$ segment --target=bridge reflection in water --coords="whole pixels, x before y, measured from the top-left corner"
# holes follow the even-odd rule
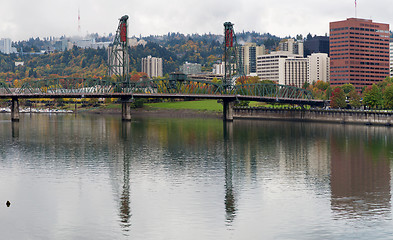
[[[375,233],[375,227],[384,228],[377,222],[384,222],[391,231],[391,164],[393,144],[393,130],[389,128],[303,123],[282,123],[259,121],[238,121],[224,123],[215,119],[165,119],[137,118],[132,122],[122,122],[111,116],[58,115],[54,117],[36,114],[31,116],[31,121],[24,121],[14,125],[12,134],[10,130],[11,123],[2,120],[0,144],[1,180],[8,183],[3,185],[2,193],[14,193],[13,199],[19,201],[20,214],[14,217],[30,222],[34,220],[51,230],[61,223],[68,232],[87,228],[93,238],[111,231],[136,238],[155,239],[159,238],[184,239],[193,234],[201,239],[230,238],[231,234],[244,237],[253,234],[273,239],[291,238],[290,233],[297,232],[296,238],[302,239],[307,238],[311,225],[321,234],[333,234],[339,220],[341,231],[351,230],[352,225],[371,224],[370,233]],[[23,231],[39,235],[43,232],[34,225],[23,225]],[[4,223],[0,229],[4,230],[9,225],[5,211],[0,217]],[[178,238],[172,236],[169,229],[177,229]],[[341,239],[334,235],[326,238]],[[116,235],[110,239],[122,239]]]

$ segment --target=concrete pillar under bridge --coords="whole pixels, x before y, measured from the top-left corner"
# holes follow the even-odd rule
[[[234,101],[228,100],[223,100],[223,120],[226,121],[233,121],[233,113]]]
[[[122,121],[131,121],[131,104],[133,101],[133,99],[121,99],[122,105]]]
[[[19,122],[20,117],[19,114],[19,103],[18,98],[12,98],[11,111],[11,121],[14,122]]]

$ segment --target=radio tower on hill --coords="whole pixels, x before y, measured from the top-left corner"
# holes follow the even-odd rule
[[[80,20],[80,10],[78,7],[78,33],[82,32],[81,31]]]

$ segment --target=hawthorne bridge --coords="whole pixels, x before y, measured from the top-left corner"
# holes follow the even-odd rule
[[[20,88],[9,88],[5,83],[0,83],[0,98],[12,99],[11,115],[13,120],[19,119],[19,104],[18,99],[59,98],[120,98],[123,105],[122,109],[123,113],[122,115],[124,120],[131,119],[130,104],[135,98],[165,98],[188,99],[213,99],[222,100],[224,107],[224,118],[228,120],[233,119],[231,115],[231,109],[236,101],[253,101],[273,103],[305,105],[316,106],[323,106],[324,102],[321,100],[314,100],[311,93],[304,89],[289,86],[274,84],[252,84],[234,85],[230,87],[220,84],[207,81],[190,80],[186,79],[181,81],[169,79],[157,80],[149,80],[126,84],[122,83],[114,82],[110,80],[82,78],[55,78],[28,82],[24,83]]]
[[[223,102],[223,118],[229,121],[233,120],[232,110],[235,102],[244,100],[273,103],[318,106],[324,106],[324,100],[314,100],[311,92],[304,89],[284,85],[259,83],[236,85],[234,79],[241,76],[242,69],[235,69],[237,62],[237,43],[232,24],[228,22],[224,23],[225,30],[224,55],[225,72],[221,83],[189,79],[183,75],[172,74],[169,79],[157,79],[134,82],[129,80],[128,29],[128,16],[126,15],[120,19],[113,45],[109,49],[108,73],[109,77],[104,79],[80,78],[51,78],[25,82],[20,88],[13,88],[0,81],[0,98],[7,99],[12,99],[11,116],[11,121],[19,121],[19,99],[60,98],[119,98],[122,103],[122,120],[131,120],[131,102],[137,98],[162,98],[191,99],[216,99]]]

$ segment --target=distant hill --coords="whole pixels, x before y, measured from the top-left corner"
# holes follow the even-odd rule
[[[31,38],[26,41],[13,42],[13,46],[19,51],[23,50],[23,54],[14,54],[8,55],[0,54],[0,81],[27,80],[33,78],[42,78],[55,75],[62,76],[104,76],[107,74],[106,65],[108,54],[106,49],[84,49],[76,47],[63,52],[55,50],[54,52],[39,54],[37,53],[51,49],[58,49],[58,41],[54,41],[53,37],[41,39],[39,38]],[[163,58],[164,74],[179,70],[179,68],[184,62],[201,63],[203,71],[211,71],[213,64],[221,61],[223,53],[223,35],[209,34],[193,34],[187,35],[180,33],[170,33],[160,36],[150,36],[141,38],[148,44],[130,47],[130,64],[131,71],[141,72],[141,58],[151,55],[151,56]],[[238,43],[242,44],[246,42],[254,42],[259,45],[264,44],[267,49],[275,49],[281,39],[268,33],[263,34],[255,32],[242,32],[236,34]],[[97,41],[114,39],[112,34],[107,37],[100,37],[96,34]],[[15,67],[15,62],[24,62],[24,65]]]

